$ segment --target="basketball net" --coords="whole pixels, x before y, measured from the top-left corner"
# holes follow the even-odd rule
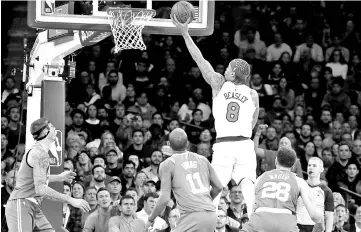
[[[146,22],[153,17],[154,17],[156,12],[154,10],[142,9],[120,8],[112,7],[107,10],[109,23],[114,37],[115,47],[115,54],[121,50],[130,49],[136,49],[145,50],[146,47],[142,39],[142,31],[144,27]]]

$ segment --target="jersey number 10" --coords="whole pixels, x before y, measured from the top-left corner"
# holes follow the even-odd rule
[[[267,198],[276,199],[282,202],[286,202],[289,198],[290,190],[291,190],[291,186],[289,183],[281,182],[275,183],[277,182],[266,182],[263,184],[263,188],[261,194],[261,198]]]
[[[186,175],[186,179],[188,182],[190,186],[191,190],[193,194],[198,194],[207,192],[207,188],[203,185],[202,180],[201,180],[199,172],[195,172],[197,173],[191,173]],[[197,183],[198,189],[195,184],[195,183]]]

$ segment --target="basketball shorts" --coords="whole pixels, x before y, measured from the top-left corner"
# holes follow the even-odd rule
[[[177,222],[175,228],[171,231],[174,232],[213,232],[216,228],[217,219],[217,215],[216,212],[206,211],[202,211],[204,212],[197,212],[187,213],[181,214],[181,215]]]
[[[257,232],[261,231],[274,232],[297,232],[298,230],[297,224],[297,220],[295,215],[288,214],[284,214],[265,212],[254,212],[248,223],[244,225],[241,231],[246,232]]]
[[[40,205],[26,199],[14,199],[16,200],[11,200],[7,202],[6,209],[5,213],[9,231],[14,232],[45,232],[55,232],[48,220],[47,220],[40,207]]]
[[[254,144],[252,140],[248,139],[247,140],[227,142],[221,142],[213,144],[213,152],[212,165],[216,172],[224,188],[232,178],[238,185],[242,179],[247,178],[255,182],[256,178],[256,166],[257,168],[256,156],[254,148]]]

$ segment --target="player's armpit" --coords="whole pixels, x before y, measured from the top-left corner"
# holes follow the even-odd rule
[[[258,93],[254,90],[252,88],[251,93],[252,100],[256,108],[254,113],[253,116],[252,124],[252,128],[254,128],[257,123],[259,114],[259,100]]]
[[[224,77],[220,74],[214,71],[214,70],[210,63],[206,60],[204,58],[201,52],[194,42],[189,34],[183,36],[185,40],[186,45],[192,57],[197,64],[205,80],[211,87],[213,91],[219,91],[225,81]]]
[[[33,166],[33,171],[35,190],[37,194],[46,198],[58,201],[67,202],[67,203],[72,199],[68,196],[64,194],[62,194],[48,187],[47,183],[49,176],[49,169],[50,159],[47,153],[37,150],[33,149],[30,153],[32,166]]]

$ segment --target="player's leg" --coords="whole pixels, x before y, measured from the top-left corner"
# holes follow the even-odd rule
[[[223,187],[227,186],[227,185],[231,179],[233,166],[235,161],[233,157],[231,155],[230,148],[226,145],[232,144],[227,142],[223,142],[221,143],[215,143],[213,146],[212,166],[217,174],[217,175],[220,180]],[[221,194],[221,193],[214,199],[213,203],[214,203],[217,208],[220,200]]]
[[[34,220],[33,222],[34,209],[28,200],[23,199],[19,199],[15,200],[7,201],[5,213],[9,231],[14,232],[33,232],[33,228]]]
[[[234,148],[236,151],[241,151],[241,154],[238,152],[235,155],[236,162],[233,169],[232,177],[238,185],[240,185],[246,204],[248,217],[250,218],[253,211],[253,206],[255,198],[255,190],[254,183],[256,179],[256,155],[254,149],[254,145],[252,140],[246,140],[244,141],[237,142]]]
[[[40,206],[39,205],[35,205],[35,210],[36,214],[34,215],[34,219],[35,225],[34,232],[36,231],[47,232],[55,232],[55,231],[43,213]]]

